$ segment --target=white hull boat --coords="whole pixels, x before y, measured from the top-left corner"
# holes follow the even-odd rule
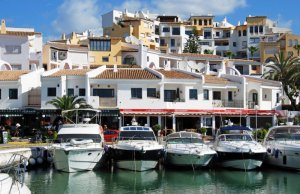
[[[233,168],[243,170],[252,170],[258,168],[260,168],[263,163],[264,158],[266,154],[266,149],[262,145],[255,141],[252,137],[247,131],[250,131],[250,129],[246,127],[236,126],[227,126],[229,127],[224,127],[219,130],[217,138],[215,142],[214,147],[217,153],[217,164],[221,165],[221,166],[229,168]],[[228,132],[225,134],[221,134],[223,130]]]
[[[116,165],[116,167],[128,170],[137,171],[144,171],[148,170],[153,169],[157,166],[159,159],[161,156],[162,149],[162,145],[159,145],[153,132],[150,127],[134,126],[121,127],[118,140],[116,144],[112,145],[111,150],[111,155]]]
[[[266,163],[270,165],[278,166],[280,167],[294,169],[300,169],[300,126],[278,126],[276,127],[270,128],[268,133],[265,138],[263,145],[266,147],[267,151]]]
[[[165,164],[175,166],[198,167],[204,167],[208,165],[212,159],[217,153],[207,145],[203,143],[201,135],[196,133],[182,131],[168,135],[167,137],[165,149]]]

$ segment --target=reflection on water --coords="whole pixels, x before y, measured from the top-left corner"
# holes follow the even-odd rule
[[[113,172],[106,170],[91,171],[79,173],[64,173],[58,172],[52,169],[42,170],[31,171],[26,174],[26,184],[31,190],[33,194],[75,194],[114,193],[189,193],[241,193],[245,194],[250,193],[300,193],[300,172],[296,172],[271,169],[260,171],[252,171],[248,172],[238,171],[234,171],[219,169],[213,170],[181,171],[166,169],[168,170],[157,170],[141,172],[136,172],[121,170],[116,170]]]

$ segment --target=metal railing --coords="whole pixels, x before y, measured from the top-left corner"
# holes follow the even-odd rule
[[[243,106],[243,100],[213,100],[212,104],[214,108],[215,107],[231,107],[242,108]]]

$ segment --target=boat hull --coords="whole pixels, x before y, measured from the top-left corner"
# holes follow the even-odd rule
[[[14,181],[12,177],[5,173],[0,173],[0,193],[3,194],[31,194],[31,192],[28,187],[24,184],[20,184],[18,181]]]
[[[116,148],[112,150],[112,157],[117,167],[119,168],[136,171],[143,171],[152,169],[156,167],[161,154],[161,149],[141,150],[127,150]]]
[[[259,153],[252,153],[246,152],[248,153],[240,152],[234,152],[236,153],[228,152],[217,152],[218,156],[217,157],[217,164],[221,165],[221,166],[229,168],[233,168],[243,170],[252,170],[261,167],[262,164],[266,153],[265,152]]]
[[[208,165],[215,154],[207,154],[203,155],[197,154],[181,154],[177,153],[167,152],[165,156],[165,163],[168,165],[176,166],[191,167],[204,167]]]
[[[300,170],[300,150],[289,150],[285,148],[278,149],[272,148],[274,149],[268,149],[268,150],[265,162],[270,165],[274,166],[278,166],[284,168],[295,169]]]
[[[57,148],[53,150],[54,160],[54,165],[57,170],[67,172],[73,172],[86,171],[93,170],[97,164],[98,164],[104,153],[104,151],[102,148],[84,149],[71,149],[69,150]]]

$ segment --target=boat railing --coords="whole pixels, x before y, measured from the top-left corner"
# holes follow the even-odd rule
[[[2,173],[6,173],[13,177],[13,181],[19,182],[23,187],[25,177],[26,165],[27,167],[28,160],[27,158],[20,154],[13,154],[7,163],[7,164],[0,168],[0,172]]]
[[[56,139],[52,145],[55,144],[59,144],[61,146],[65,146],[82,147],[80,148],[89,147],[99,147],[99,144],[103,144],[101,140],[102,139],[96,138],[97,139],[90,138],[86,139],[76,138],[70,138],[66,139]]]

